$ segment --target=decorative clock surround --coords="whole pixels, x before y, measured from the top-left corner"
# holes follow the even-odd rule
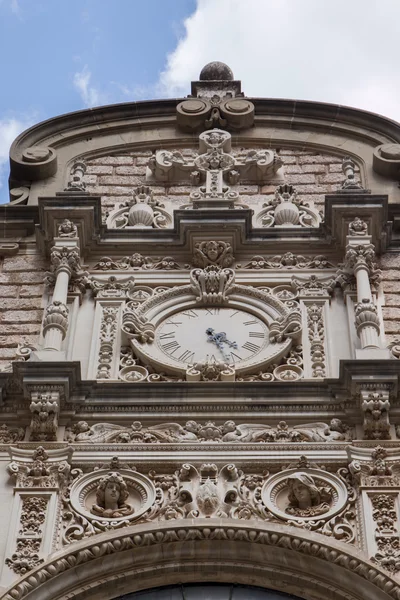
[[[146,364],[151,363],[158,369],[174,375],[185,375],[189,365],[200,363],[215,363],[234,364],[237,375],[244,375],[255,369],[261,370],[289,353],[293,340],[298,339],[301,332],[301,317],[298,311],[292,310],[276,297],[257,289],[234,284],[234,270],[210,266],[203,269],[195,269],[190,273],[191,284],[174,288],[158,294],[145,301],[137,308],[124,310],[122,320],[124,333],[130,341],[134,352]]]

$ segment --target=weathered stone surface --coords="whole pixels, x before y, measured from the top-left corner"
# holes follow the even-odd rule
[[[289,183],[293,185],[304,184],[311,184],[315,182],[315,175],[313,174],[297,174],[293,175],[287,175],[285,179]]]
[[[398,280],[400,276],[400,272],[398,270],[390,269],[385,269],[387,270],[383,270],[382,273],[383,280]],[[384,288],[385,290],[385,286],[384,284]]]
[[[32,298],[35,297],[42,297],[42,296],[44,292],[44,285],[32,285],[28,286],[22,286],[19,290],[19,297],[23,298],[26,297]]]
[[[395,320],[396,319],[400,319],[400,310],[399,308],[391,307],[383,307],[382,312],[385,319]],[[399,328],[400,326],[400,321],[399,323]]]
[[[388,306],[399,306],[400,308],[400,294],[385,294],[385,304]],[[400,287],[400,282],[399,284],[399,289]]]
[[[140,176],[145,176],[146,172],[146,168],[143,166],[144,167],[133,166],[119,166],[121,167],[116,167],[115,170],[116,175],[128,175],[133,176],[131,175]]]
[[[89,164],[86,172],[87,174],[106,175],[112,175],[114,171],[114,167],[113,166],[101,165],[91,165]]]
[[[4,285],[0,286],[0,297],[2,298],[6,298],[11,297],[16,298],[20,289],[18,286],[7,285]]]
[[[31,334],[40,334],[41,324],[39,323],[11,323],[5,324],[0,321],[0,335],[6,335],[19,334],[21,338]]]
[[[1,317],[1,323],[41,323],[43,311],[41,310],[28,310],[24,311],[20,310],[11,310],[4,313]]]
[[[307,164],[320,163],[322,164],[339,163],[341,166],[342,160],[340,157],[317,155],[311,156],[307,155],[305,156],[299,156],[298,160],[300,164]]]
[[[4,272],[23,271],[42,271],[46,270],[46,264],[41,258],[37,256],[27,255],[19,255],[12,257],[7,257],[4,259],[3,270]]]
[[[379,264],[381,269],[396,269],[396,268],[400,270],[400,255],[397,253],[388,253],[380,258]]]
[[[107,156],[102,158],[93,159],[89,162],[94,165],[133,165],[133,156]]]

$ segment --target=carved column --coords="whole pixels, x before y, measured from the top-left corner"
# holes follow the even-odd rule
[[[393,449],[387,450],[379,446],[373,450],[362,448],[348,448],[350,462],[349,469],[353,476],[353,482],[358,492],[359,504],[363,517],[363,538],[365,550],[371,560],[389,571],[394,575],[400,573],[400,533],[398,527],[400,512],[400,482],[399,478],[400,466],[400,456],[398,450]]]
[[[326,335],[326,312],[329,305],[330,295],[335,284],[333,279],[325,280],[319,279],[313,275],[307,279],[293,278],[292,285],[298,292],[302,314],[303,324],[303,338],[302,342],[303,350],[304,374],[305,378],[323,378],[329,376],[329,358],[327,354]]]
[[[44,350],[60,351],[62,342],[66,335],[68,326],[68,316],[69,312],[67,304],[68,289],[70,278],[80,270],[80,260],[79,241],[77,237],[73,238],[59,237],[54,240],[55,244],[51,250],[51,254],[52,272],[49,278],[54,284],[54,289],[52,301],[46,308],[43,324],[44,346]]]
[[[35,451],[10,447],[11,462],[7,469],[14,482],[14,496],[9,521],[8,536],[6,530],[2,534],[7,537],[5,554],[6,558],[1,575],[2,586],[7,586],[14,580],[32,570],[46,559],[49,554],[53,551],[54,535],[57,517],[57,502],[59,493],[68,483],[71,449],[59,449],[46,451],[40,445]]]
[[[107,380],[119,380],[119,364],[121,344],[121,336],[122,314],[125,303],[129,298],[129,292],[134,286],[133,278],[129,277],[118,280],[114,277],[110,277],[107,281],[88,280],[88,285],[92,289],[96,305],[91,348],[89,362],[88,379]]]
[[[346,239],[345,275],[354,274],[356,279],[357,299],[355,306],[355,327],[361,343],[361,353],[356,350],[356,357],[367,358],[368,351],[375,351],[379,349],[379,354],[387,354],[381,349],[379,340],[380,330],[380,321],[372,294],[370,278],[376,274],[375,259],[375,248],[371,241],[371,236],[368,235],[366,223],[357,217],[349,226],[349,234]]]

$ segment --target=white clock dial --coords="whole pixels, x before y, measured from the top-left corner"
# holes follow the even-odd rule
[[[212,362],[245,363],[254,358],[267,346],[269,342],[267,325],[259,318],[247,312],[233,308],[193,308],[178,312],[168,318],[156,329],[156,342],[161,352],[173,362],[188,364],[205,361]]]

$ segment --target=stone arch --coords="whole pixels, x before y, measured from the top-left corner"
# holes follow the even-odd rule
[[[357,550],[348,545],[326,537],[296,528],[269,523],[248,522],[229,519],[197,519],[177,521],[146,523],[98,535],[74,544],[51,556],[47,561],[18,580],[2,596],[3,600],[109,600],[130,592],[186,582],[226,582],[252,585],[289,593],[306,600],[400,600],[400,586],[388,573],[367,559]]]

